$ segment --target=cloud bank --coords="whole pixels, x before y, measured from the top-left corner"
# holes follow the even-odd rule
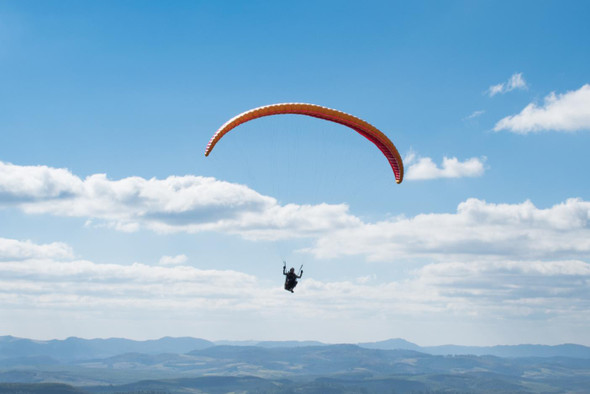
[[[550,130],[565,132],[570,132],[582,130],[590,130],[590,84],[585,84],[580,89],[557,95],[553,92],[546,96],[542,106],[538,106],[533,103],[529,104],[518,114],[506,117],[497,122],[494,128],[494,131],[506,130],[520,134]]]
[[[142,228],[164,233],[181,232],[196,233],[204,231],[215,231],[239,235],[248,239],[273,239],[307,237],[336,228],[353,226],[360,223],[359,219],[349,214],[347,205],[301,205],[293,204],[281,205],[273,198],[259,194],[246,186],[217,180],[209,177],[193,176],[172,176],[165,179],[130,177],[119,180],[109,180],[105,174],[97,174],[81,179],[67,170],[40,166],[21,166],[0,162],[0,207],[16,207],[29,214],[48,214],[58,216],[87,218],[90,225],[105,226],[122,231],[136,231]]]
[[[231,307],[248,308],[243,295],[256,287],[256,280],[253,276],[229,270],[201,270],[187,265],[167,266],[152,266],[136,262],[128,265],[114,264],[101,264],[86,260],[75,259],[71,254],[59,254],[54,251],[55,244],[41,245],[9,239],[0,238],[0,304],[5,308],[68,310],[82,310],[86,308],[101,308],[122,310],[137,308],[151,309],[197,307],[207,309],[215,309],[221,304]],[[14,245],[20,246],[15,250]]]
[[[17,207],[27,213],[82,217],[119,230],[149,229],[162,232],[190,232],[212,231],[238,235],[251,240],[269,240],[308,237],[312,245],[305,250],[319,258],[336,258],[342,256],[356,256],[375,261],[395,261],[399,259],[433,259],[437,261],[496,258],[525,261],[555,259],[585,259],[590,253],[590,202],[573,198],[545,209],[537,208],[530,200],[517,204],[494,204],[475,198],[460,203],[454,213],[420,214],[409,218],[401,217],[375,222],[366,222],[349,213],[347,205],[279,205],[274,198],[261,195],[245,186],[219,181],[213,178],[189,176],[167,178],[162,180],[133,177],[112,182],[103,175],[93,175],[82,180],[65,170],[42,167],[24,167],[0,163],[0,169],[7,177],[0,177],[0,206]],[[56,258],[72,257],[72,252],[68,246],[60,243],[29,247],[26,241],[3,241],[5,257],[20,255],[20,250],[28,250],[30,259],[41,255]],[[483,165],[478,160],[462,162],[449,160],[440,168],[410,166],[408,173],[417,180],[431,173],[480,173]],[[185,263],[182,256],[164,256],[160,265]],[[27,178],[26,186],[14,181],[14,173]]]
[[[287,298],[279,283],[270,283],[240,271],[197,269],[186,255],[163,256],[156,266],[133,261],[128,264],[104,264],[79,258],[69,245],[59,242],[36,244],[30,241],[0,238],[0,315],[0,331],[23,332],[18,322],[26,321],[32,333],[39,324],[46,336],[48,320],[54,319],[55,332],[63,333],[63,321],[67,319],[74,335],[77,322],[88,325],[87,331],[100,335],[122,335],[105,329],[140,325],[143,335],[170,335],[168,321],[174,321],[175,335],[193,335],[197,328],[206,335],[225,335],[238,319],[245,336],[258,335],[262,324],[285,323],[284,309],[291,308],[293,325],[316,333],[319,325],[332,334],[344,319],[361,335],[381,329],[376,335],[391,335],[390,324],[408,322],[407,336],[415,332],[417,321],[435,319],[454,333],[458,321],[474,319],[487,328],[490,321],[521,320],[526,334],[539,318],[555,327],[586,327],[590,317],[590,202],[574,198],[547,208],[539,208],[529,201],[518,204],[495,204],[471,198],[458,205],[456,212],[423,214],[368,223],[350,214],[346,205],[285,206],[244,186],[202,177],[170,177],[162,180],[133,177],[110,181],[105,175],[93,175],[81,180],[66,170],[41,166],[25,167],[0,162],[0,206],[22,209],[25,213],[81,217],[119,230],[150,229],[157,231],[214,231],[236,234],[249,239],[277,239],[289,237],[310,237],[310,246],[304,250],[321,260],[346,256],[398,266],[405,272],[402,277],[385,278],[373,275],[345,280],[321,280],[309,275],[298,285],[296,298]],[[434,172],[450,171],[445,163]]]
[[[545,209],[536,208],[530,200],[519,204],[495,204],[472,198],[460,203],[455,213],[420,214],[410,218],[397,218],[333,231],[322,235],[308,251],[319,258],[334,258],[342,256],[363,256],[372,261],[397,261],[401,259],[428,259],[442,262],[450,260],[463,261],[500,259],[530,261],[537,260],[586,259],[590,252],[590,202],[579,199],[572,199]]]
[[[368,320],[409,317],[446,318],[473,316],[480,318],[534,320],[540,316],[575,321],[590,318],[590,263],[575,259],[560,259],[551,261],[533,260],[527,261],[498,259],[433,262],[411,271],[408,278],[378,281],[373,276],[346,281],[324,281],[308,277],[297,287],[297,298],[285,294],[280,283],[266,283],[249,274],[230,270],[202,270],[188,265],[166,266],[153,266],[140,263],[124,264],[102,264],[55,254],[47,246],[8,239],[0,240],[0,268],[0,311],[4,316],[19,310],[32,319],[38,314],[48,313],[57,316],[73,312],[78,320],[99,321],[102,315],[151,321],[153,327],[169,318],[188,323],[197,314],[201,320],[243,319],[245,325],[250,318],[256,321],[283,321],[286,304],[291,309],[290,317],[316,326],[320,321],[331,321],[339,325],[345,317],[353,325]],[[21,245],[20,252],[14,252],[13,244]],[[38,254],[40,250],[48,250],[47,255]],[[5,320],[0,326],[11,323]],[[158,321],[152,319],[156,313]]]

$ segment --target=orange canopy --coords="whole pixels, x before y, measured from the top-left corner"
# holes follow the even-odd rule
[[[223,136],[236,127],[251,120],[267,116],[283,114],[297,114],[310,116],[338,123],[346,126],[354,130],[369,140],[378,147],[388,160],[394,173],[397,184],[402,183],[403,177],[403,162],[395,146],[387,136],[375,127],[359,118],[343,112],[318,105],[302,103],[284,103],[264,106],[253,109],[240,114],[231,119],[219,128],[208,143],[205,152],[207,157],[216,144]]]

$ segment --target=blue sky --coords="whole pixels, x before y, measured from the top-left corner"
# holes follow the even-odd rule
[[[38,338],[89,337],[155,338],[168,335],[224,339],[311,339],[329,342],[357,342],[399,337],[422,344],[588,343],[590,282],[590,196],[586,178],[590,142],[589,5],[583,1],[282,2],[3,1],[0,10],[0,334]],[[206,159],[203,154],[207,141],[226,120],[250,108],[280,102],[309,102],[349,112],[377,126],[393,140],[405,161],[406,179],[397,186],[386,160],[368,141],[343,127],[299,116],[279,116],[250,122],[227,135]],[[283,258],[296,267],[305,263],[304,278],[293,295],[281,290]]]

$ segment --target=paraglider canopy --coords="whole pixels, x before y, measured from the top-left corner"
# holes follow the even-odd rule
[[[216,144],[223,136],[236,127],[251,120],[267,116],[283,114],[296,114],[314,117],[330,121],[344,125],[357,132],[366,138],[379,148],[388,161],[394,173],[395,179],[398,184],[402,182],[404,170],[402,160],[395,146],[387,136],[375,127],[363,120],[347,113],[321,106],[312,104],[300,103],[283,103],[259,107],[242,113],[229,120],[225,124],[220,127],[210,140],[205,151],[205,156],[208,156]]]

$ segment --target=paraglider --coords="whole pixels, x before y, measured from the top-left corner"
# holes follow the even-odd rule
[[[387,136],[375,127],[359,118],[343,112],[318,105],[302,103],[283,103],[259,107],[245,112],[236,116],[228,121],[220,127],[210,140],[205,151],[205,156],[209,155],[214,147],[220,139],[230,131],[243,123],[262,117],[283,114],[296,114],[309,116],[341,124],[354,130],[377,146],[389,162],[395,177],[396,183],[402,183],[404,171],[402,159],[395,146]]]
[[[303,103],[282,103],[259,107],[242,113],[229,120],[217,130],[208,143],[204,154],[208,157],[215,146],[228,132],[241,125],[252,120],[268,116],[287,114],[293,114],[309,116],[329,121],[343,125],[355,131],[373,143],[382,153],[388,161],[394,174],[396,183],[402,183],[404,172],[402,159],[397,149],[389,138],[377,128],[365,121],[350,114],[318,105]],[[286,262],[284,262],[283,271],[285,278],[284,288],[292,293],[303,273],[301,265],[298,275],[293,268],[286,272]]]
[[[283,273],[286,277],[284,286],[285,290],[290,291],[292,294],[294,291],[293,289],[297,286],[298,282],[297,279],[299,279],[302,277],[303,271],[302,269],[303,265],[300,267],[299,274],[295,274],[295,269],[292,267],[287,273],[286,268],[286,263],[287,262],[283,261],[284,264],[283,269]]]

